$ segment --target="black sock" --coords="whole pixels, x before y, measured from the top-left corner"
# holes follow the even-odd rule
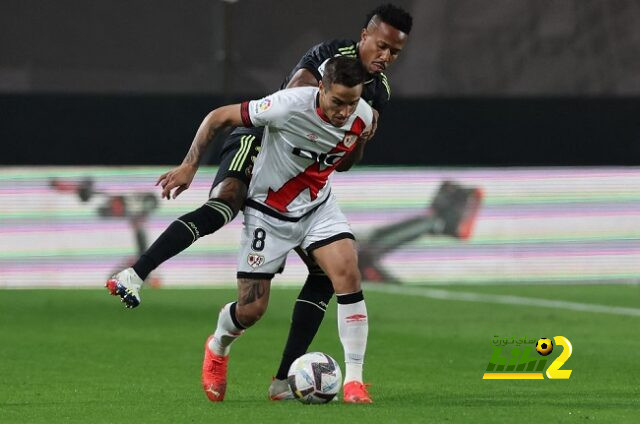
[[[309,275],[302,289],[294,306],[291,325],[287,341],[276,377],[281,380],[287,378],[288,371],[293,361],[306,352],[315,336],[324,317],[326,308],[334,292],[332,284],[329,278],[325,275]]]
[[[182,216],[172,223],[145,252],[133,266],[134,271],[143,281],[158,266],[165,261],[181,252],[202,236],[213,233],[233,219],[237,213],[225,202],[219,199],[211,199],[202,207]]]

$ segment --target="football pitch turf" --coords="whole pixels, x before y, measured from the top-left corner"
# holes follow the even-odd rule
[[[407,292],[383,293],[370,286],[364,290],[371,322],[364,379],[371,384],[372,405],[346,405],[336,401],[326,405],[302,405],[296,401],[272,402],[265,397],[271,377],[275,373],[285,338],[297,289],[273,288],[267,315],[233,345],[229,367],[229,385],[225,402],[211,404],[202,392],[199,380],[204,341],[213,329],[219,307],[236,296],[234,289],[165,289],[144,291],[141,308],[126,310],[104,290],[0,290],[0,422],[67,422],[86,423],[111,422],[210,422],[221,423],[306,422],[310,423],[505,422],[640,422],[640,337],[640,287],[631,285],[528,285],[524,286],[481,286],[413,287]],[[494,337],[566,337],[572,342],[573,354],[562,368],[573,370],[569,380],[485,380],[481,379],[491,356]],[[311,348],[334,356],[342,366],[342,353],[337,334],[334,299],[321,329]],[[510,303],[506,296],[549,300],[549,304]],[[582,310],[567,309],[553,300],[588,306]],[[588,305],[604,305],[608,308],[591,310]],[[558,357],[560,349],[554,349],[549,358]],[[437,298],[445,292],[450,299]]]

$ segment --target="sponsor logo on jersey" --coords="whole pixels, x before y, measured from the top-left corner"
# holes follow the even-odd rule
[[[247,262],[252,268],[256,268],[264,264],[265,260],[264,256],[263,256],[259,254],[251,253],[253,254],[249,254],[247,258]]]
[[[327,153],[318,153],[296,147],[292,149],[292,153],[297,156],[302,158],[309,159],[324,165],[331,166],[335,164],[344,156],[345,152],[339,152],[335,154]]]
[[[256,103],[255,109],[255,113],[258,114],[264,112],[269,109],[272,105],[272,100],[269,98],[264,98],[262,99]]]

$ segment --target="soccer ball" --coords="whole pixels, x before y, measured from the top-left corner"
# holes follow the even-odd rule
[[[553,348],[553,343],[550,339],[546,338],[542,338],[537,341],[536,345],[536,349],[539,354],[543,356],[547,356],[548,355],[552,352]]]
[[[341,370],[337,362],[327,354],[319,352],[312,352],[304,355],[295,360],[292,364],[288,372],[288,382],[293,393],[296,398],[303,403],[310,404],[326,403],[332,400],[339,391],[342,381],[342,375]]]

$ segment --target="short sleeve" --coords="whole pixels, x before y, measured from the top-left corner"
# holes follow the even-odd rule
[[[310,51],[305,54],[299,63],[298,68],[299,69],[303,68],[309,70],[319,82],[322,78],[323,68],[327,60],[335,55],[335,53],[331,47],[331,45],[327,43],[323,43],[314,47]]]
[[[284,123],[288,119],[291,102],[285,92],[277,92],[257,100],[246,101],[241,104],[241,113],[243,124],[247,127],[255,126],[260,127],[268,126],[277,127]]]

